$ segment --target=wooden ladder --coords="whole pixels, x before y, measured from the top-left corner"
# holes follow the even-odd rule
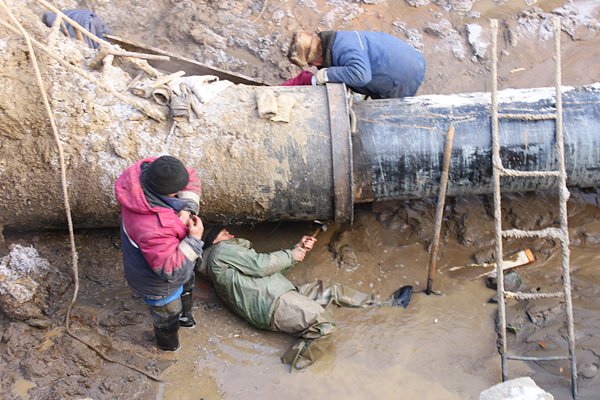
[[[573,399],[577,398],[577,379],[570,273],[570,257],[567,215],[567,201],[570,195],[566,185],[567,177],[565,168],[563,130],[561,75],[561,53],[560,42],[561,22],[559,17],[554,17],[555,59],[555,78],[556,106],[554,114],[535,115],[529,114],[499,114],[498,109],[497,84],[497,43],[498,21],[491,19],[492,49],[492,98],[491,102],[492,122],[492,150],[495,240],[498,303],[499,335],[499,347],[502,363],[502,381],[506,381],[508,373],[507,360],[536,361],[549,361],[570,359],[571,363],[571,382]],[[564,298],[566,306],[569,354],[564,356],[541,357],[507,356],[505,298],[521,299]],[[562,271],[563,290],[555,293],[532,293],[504,291],[503,252],[502,238],[523,238],[525,237],[540,237],[560,242],[562,254]],[[500,178],[504,177],[556,177],[559,181],[559,204],[560,228],[549,228],[531,231],[515,229],[502,230],[501,199]],[[558,165],[558,171],[522,171],[504,168],[500,155],[498,122],[500,118],[533,120],[554,119],[556,123],[555,143]]]

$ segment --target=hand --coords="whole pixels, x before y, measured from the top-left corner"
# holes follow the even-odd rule
[[[327,77],[327,68],[322,68],[317,71],[316,76],[317,84],[319,85],[323,85],[329,81]]]
[[[295,246],[300,247],[308,251],[312,249],[317,240],[316,238],[309,236],[303,236],[303,237],[300,242]]]
[[[187,226],[190,219],[191,213],[188,211],[180,210],[177,214],[177,215],[183,224]]]
[[[204,231],[204,227],[202,222],[200,218],[196,216],[192,216],[189,220],[187,225],[189,229],[189,236],[191,236],[199,240],[202,240],[202,236]]]
[[[294,261],[297,262],[303,261],[304,258],[306,253],[306,250],[298,246],[296,246],[291,250],[292,252]]]
[[[315,75],[311,72],[306,70],[304,71],[303,71],[297,76],[281,84],[281,86],[293,86],[308,85],[312,85],[312,79]]]

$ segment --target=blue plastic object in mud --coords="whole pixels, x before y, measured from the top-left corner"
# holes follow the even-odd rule
[[[409,304],[413,290],[413,286],[408,285],[402,287],[392,294],[393,304],[395,306],[402,306],[405,308],[407,308]]]

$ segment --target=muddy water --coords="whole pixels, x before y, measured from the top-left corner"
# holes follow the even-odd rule
[[[165,387],[162,398],[197,398],[199,393],[206,398],[217,398],[227,392],[227,397],[236,399],[279,398],[301,399],[322,396],[351,399],[390,398],[398,396],[457,399],[477,398],[480,391],[490,386],[497,378],[500,369],[494,346],[493,314],[496,308],[486,303],[493,294],[481,281],[468,283],[451,281],[438,272],[434,281],[434,290],[441,292],[443,296],[414,293],[409,308],[382,307],[369,310],[335,309],[334,316],[339,329],[338,337],[316,365],[306,371],[290,373],[289,366],[281,364],[279,358],[294,340],[286,335],[267,332],[255,332],[235,318],[228,318],[223,325],[213,320],[204,322],[223,337],[213,337],[209,344],[212,355],[206,357],[203,344],[196,344],[192,334],[188,343],[184,343],[185,355],[181,355],[187,366],[174,366],[164,374],[167,379],[188,382],[181,391],[177,383]],[[383,301],[396,289],[405,285],[413,285],[416,290],[425,288],[428,260],[425,243],[418,240],[406,240],[394,232],[386,229],[369,214],[361,215],[356,228],[343,232],[351,238],[346,241],[355,248],[361,264],[354,270],[340,268],[332,259],[328,244],[338,235],[335,224],[319,238],[318,247],[287,275],[296,284],[319,278],[343,283],[366,292],[379,294]],[[266,224],[249,231],[238,230],[237,235],[251,236],[259,251],[265,251],[288,247],[303,231],[301,224],[275,226]],[[221,394],[195,390],[189,393],[192,376],[201,381],[200,372],[213,377]],[[448,259],[467,263],[470,257],[458,249],[444,248],[445,255],[440,264],[443,270]],[[183,378],[180,374],[192,369],[187,363],[195,361],[192,373]]]
[[[481,391],[501,381],[501,361],[496,349],[495,304],[487,303],[496,292],[487,288],[483,280],[453,279],[448,272],[451,267],[472,264],[474,254],[483,259],[490,246],[488,196],[472,196],[465,198],[448,198],[433,288],[439,296],[414,292],[408,309],[385,307],[364,310],[337,308],[332,311],[339,329],[337,338],[318,362],[308,370],[291,373],[279,358],[295,340],[286,334],[255,330],[225,309],[219,299],[206,296],[207,291],[197,291],[194,302],[195,329],[181,329],[182,350],[166,354],[155,349],[151,323],[145,304],[131,293],[123,278],[117,230],[77,232],[81,286],[71,329],[97,332],[110,340],[113,354],[142,367],[151,361],[167,384],[141,383],[135,394],[140,399],[303,399],[324,396],[336,398],[478,399]],[[416,290],[425,289],[435,202],[429,200],[358,206],[353,227],[331,224],[326,232],[319,234],[317,247],[286,276],[295,284],[324,279],[342,283],[386,299],[396,288],[412,284]],[[569,205],[573,292],[580,399],[596,399],[600,383],[597,370],[600,363],[600,278],[597,267],[600,260],[600,214],[598,189],[573,190]],[[567,348],[564,338],[564,314],[559,303],[507,303],[510,314],[520,316],[520,330],[509,336],[509,353],[523,355],[566,355]],[[560,281],[560,250],[556,243],[530,239],[504,242],[507,255],[529,247],[537,261],[515,269],[527,284],[522,291],[555,289]],[[517,193],[503,196],[505,229],[517,224],[525,228],[553,226],[555,219],[556,194],[552,193]],[[259,252],[290,248],[302,235],[310,232],[308,223],[270,224],[232,228],[233,234],[250,239]],[[529,376],[557,399],[570,399],[569,362],[541,364],[509,362],[509,377]],[[6,237],[7,242],[33,243],[46,256],[56,253],[53,263],[69,263],[68,242],[64,234],[44,233],[32,237]],[[54,326],[39,343],[38,352],[45,353],[59,343],[64,331]],[[103,363],[102,376],[140,376],[113,364]],[[531,323],[521,309],[528,309],[539,322]],[[27,393],[21,381],[14,392]],[[121,390],[130,395],[132,388],[126,385]],[[55,312],[59,321],[64,315],[64,310]],[[109,396],[120,393],[115,385]]]
[[[494,324],[496,305],[487,303],[495,293],[481,280],[472,281],[452,279],[446,272],[450,267],[472,263],[471,255],[486,248],[461,246],[452,230],[444,229],[433,287],[440,295],[414,293],[408,308],[381,307],[369,310],[334,309],[334,317],[339,329],[338,337],[316,365],[305,371],[290,373],[288,366],[281,364],[279,358],[295,340],[287,335],[253,330],[225,310],[217,309],[206,315],[207,300],[198,300],[197,316],[203,326],[183,335],[183,351],[172,355],[179,363],[170,367],[163,377],[172,383],[161,387],[158,399],[232,398],[239,399],[278,398],[301,399],[323,396],[352,399],[404,397],[409,398],[477,399],[481,391],[501,381],[501,363],[497,350]],[[377,293],[383,299],[400,286],[413,284],[415,291],[426,288],[429,240],[419,238],[412,228],[387,228],[366,206],[358,210],[354,228],[344,228],[334,225],[319,237],[318,246],[286,276],[296,285],[314,279],[327,279],[345,284],[369,293]],[[583,230],[590,237],[596,237],[600,227],[595,194],[586,201],[582,196],[572,208],[573,221],[589,221],[573,229],[572,261],[578,339],[587,338],[590,349],[599,350],[589,341],[600,334],[598,315],[600,278],[595,271],[600,257],[596,246],[580,242]],[[537,260],[526,266],[516,268],[530,287],[552,287],[560,278],[560,249],[555,245],[526,240],[506,243],[507,254],[526,248],[532,248]],[[529,376],[558,399],[570,398],[569,363],[544,365],[510,362],[509,377]],[[233,229],[236,235],[251,238],[259,252],[289,247],[302,234],[309,231],[306,224],[268,224],[246,229]],[[555,197],[529,194],[515,196],[508,199],[518,220],[525,225],[538,209],[543,217],[547,217]],[[539,345],[526,340],[535,328],[523,328],[524,333],[509,337],[509,351],[515,354],[531,354],[539,351]],[[341,242],[352,247],[359,265],[339,265],[331,251]],[[580,380],[580,398],[592,399],[599,385],[594,378]],[[566,351],[566,343],[555,335],[558,344],[553,350]],[[562,327],[565,315],[559,312],[554,323]],[[431,212],[432,202],[413,205]],[[431,224],[426,212],[422,224]],[[553,343],[550,332],[545,343]],[[592,355],[592,365],[600,360]],[[526,210],[518,207],[524,204],[530,205]]]

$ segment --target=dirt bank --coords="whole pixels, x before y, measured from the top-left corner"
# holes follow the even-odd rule
[[[72,317],[72,329],[116,358],[160,375],[169,384],[159,384],[122,366],[103,362],[95,353],[63,332],[65,312],[74,290],[69,245],[65,233],[42,231],[19,233],[5,230],[0,256],[8,256],[19,245],[37,250],[28,256],[37,267],[29,280],[12,282],[5,273],[2,282],[21,289],[23,303],[10,301],[4,285],[0,324],[0,377],[2,398],[60,399],[199,399],[304,398],[322,396],[353,399],[402,397],[407,398],[477,399],[482,390],[500,381],[500,362],[495,343],[494,320],[497,308],[489,301],[495,293],[481,280],[470,281],[451,278],[450,267],[489,260],[493,237],[489,195],[448,199],[434,287],[445,297],[414,294],[409,309],[381,308],[369,311],[338,309],[333,313],[340,332],[331,349],[311,369],[291,375],[278,359],[293,341],[288,335],[253,330],[226,310],[205,286],[197,288],[194,313],[198,327],[182,331],[182,351],[167,355],[155,349],[145,303],[131,294],[123,278],[118,230],[110,229],[79,231],[76,236],[79,255],[81,289]],[[500,88],[552,86],[554,69],[548,23],[557,12],[567,18],[563,28],[563,84],[582,85],[600,81],[600,41],[597,3],[550,1],[529,2],[409,1],[153,1],[142,1],[56,1],[58,8],[90,8],[100,15],[117,35],[183,54],[203,62],[276,84],[300,72],[283,58],[291,30],[300,28],[380,30],[397,35],[422,49],[428,63],[427,77],[418,94],[481,92],[489,88],[488,17],[502,20]],[[421,290],[425,285],[435,206],[433,199],[360,206],[353,227],[331,225],[306,260],[287,275],[296,284],[319,278],[340,282],[385,297],[400,286],[410,284]],[[600,207],[598,189],[572,190],[569,209],[580,399],[594,399],[600,387],[598,375],[600,363],[600,288],[596,270],[600,240]],[[22,81],[22,90],[0,98],[1,167],[12,157],[30,158],[32,166],[57,172],[56,150],[46,127],[23,44],[0,27],[0,51],[17,54],[18,66],[0,70],[1,79]],[[561,301],[508,303],[513,332],[508,349],[517,354],[553,354],[566,351]],[[69,129],[87,138],[104,121],[131,111],[112,97],[97,91],[94,106],[86,102],[86,92],[97,89],[87,81],[48,82],[60,123],[62,115],[80,116]],[[557,243],[530,239],[505,242],[506,253],[531,248],[537,261],[517,270],[525,283],[521,290],[551,289],[559,282],[560,254]],[[557,201],[555,192],[504,195],[504,227],[543,228],[555,225]],[[509,377],[528,375],[558,399],[570,398],[569,363],[509,363]],[[288,247],[309,230],[307,222],[236,227],[234,233],[252,240],[260,252]],[[128,148],[137,157],[156,152],[156,143],[140,149],[126,146],[127,138],[140,130],[165,135],[152,121],[142,119],[123,132],[107,132],[109,148],[84,149],[77,140],[67,144],[67,157],[76,165],[83,150],[98,154]],[[30,183],[19,180],[19,171],[2,170],[1,186],[16,185],[21,189],[14,201],[24,200],[31,189],[59,192],[59,180]],[[34,1],[6,2],[15,9],[24,3],[31,12],[26,28],[43,37],[48,33],[35,21],[45,10]],[[114,172],[90,183],[110,186],[125,162],[113,164]],[[91,55],[80,47],[68,47],[75,65]],[[121,89],[131,77],[117,73],[113,81]],[[26,141],[19,149],[10,145],[16,133]],[[22,218],[44,218],[44,206],[37,212]],[[98,156],[97,163],[111,164]],[[476,40],[479,25],[483,34]]]

